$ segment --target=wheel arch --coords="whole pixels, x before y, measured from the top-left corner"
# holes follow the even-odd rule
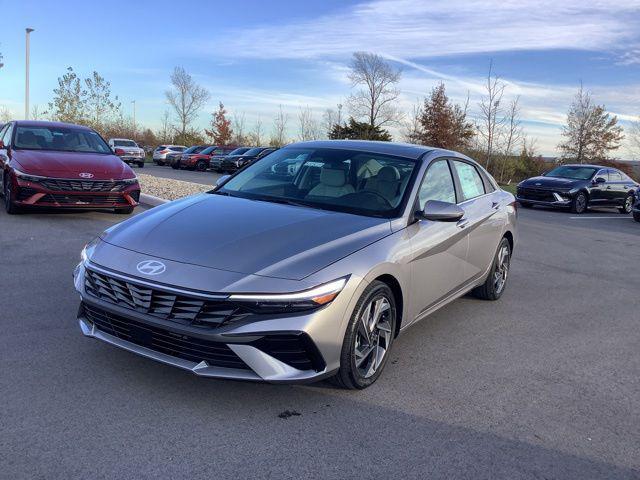
[[[386,284],[392,291],[396,305],[396,315],[397,315],[394,335],[396,338],[400,330],[404,314],[403,315],[404,307],[404,297],[400,283],[393,274],[385,273],[375,278],[374,281],[379,281]]]

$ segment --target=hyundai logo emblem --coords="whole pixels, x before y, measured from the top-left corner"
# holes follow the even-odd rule
[[[153,260],[146,260],[137,264],[137,270],[141,273],[147,275],[158,275],[165,272],[166,268],[165,264],[159,261]]]
[[[92,178],[95,176],[92,173],[84,172],[80,173],[79,174],[79,175],[81,178],[85,178],[90,179],[88,178]]]
[[[541,183],[535,183],[536,186],[541,186]]]

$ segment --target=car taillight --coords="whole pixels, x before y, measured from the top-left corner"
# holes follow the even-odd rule
[[[162,154],[166,154],[170,152],[170,150],[166,149],[164,150],[162,150],[158,153]]]
[[[123,149],[117,148],[115,150],[115,154],[120,156],[121,155],[125,155],[125,151]]]

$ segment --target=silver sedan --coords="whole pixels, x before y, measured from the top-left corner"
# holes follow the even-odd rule
[[[85,247],[73,280],[82,300],[77,319],[84,334],[138,354],[205,376],[274,382],[305,382],[328,378],[346,388],[364,388],[376,381],[385,367],[396,337],[413,324],[471,290],[479,299],[498,300],[505,289],[516,236],[515,197],[499,188],[494,179],[476,162],[460,153],[415,145],[357,141],[321,141],[292,144],[269,155],[230,177],[223,177],[214,190],[157,207],[110,228]]]

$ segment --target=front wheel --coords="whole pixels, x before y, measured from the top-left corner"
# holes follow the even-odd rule
[[[144,168],[144,162],[140,162],[137,164],[139,168]]]
[[[374,281],[365,289],[357,303],[348,325],[342,347],[339,370],[333,378],[334,383],[344,388],[351,389],[363,389],[374,383],[381,374],[387,361],[393,343],[397,316],[394,295],[388,285],[379,281]]]
[[[582,214],[587,210],[588,206],[588,200],[586,194],[583,192],[579,192],[573,199],[571,203],[571,211],[576,214]]]
[[[508,239],[503,237],[500,243],[497,251],[489,274],[484,284],[474,289],[473,294],[480,299],[489,300],[496,300],[500,298],[505,288],[508,276],[512,251]]]
[[[625,199],[623,206],[619,208],[619,212],[622,214],[627,214],[631,213],[634,201],[634,196],[633,194],[629,194]]]
[[[6,212],[11,215],[20,213],[20,209],[14,204],[13,199],[13,194],[12,183],[10,178],[6,178],[4,185],[3,192],[5,207]]]
[[[199,171],[205,171],[207,167],[207,165],[205,161],[198,161],[196,165],[196,170]]]

